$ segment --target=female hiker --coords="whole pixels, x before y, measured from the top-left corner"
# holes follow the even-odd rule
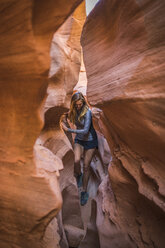
[[[85,98],[81,92],[77,92],[72,96],[71,100],[69,113],[68,111],[65,122],[67,119],[76,126],[76,129],[74,129],[68,128],[64,122],[61,123],[63,130],[76,134],[74,142],[74,152],[75,156],[74,173],[77,180],[78,187],[81,187],[81,179],[83,183],[83,190],[81,193],[81,197],[80,201],[81,205],[85,205],[87,203],[89,195],[87,191],[87,188],[90,175],[90,163],[94,154],[95,150],[98,146],[97,134],[93,126],[92,119],[92,113],[87,103]],[[80,163],[81,157],[84,153],[83,162],[83,175],[81,172],[81,167]]]

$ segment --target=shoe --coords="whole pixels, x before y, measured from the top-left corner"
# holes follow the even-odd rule
[[[82,182],[83,174],[82,173],[76,177],[77,184],[78,188],[82,187]]]
[[[81,191],[81,197],[80,202],[81,206],[83,206],[87,203],[89,196],[88,192],[83,191],[82,193]]]

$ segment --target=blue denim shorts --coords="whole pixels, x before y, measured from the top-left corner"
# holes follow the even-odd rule
[[[85,150],[97,148],[98,150],[98,140],[96,139],[90,141],[86,141],[77,139],[75,139],[75,143],[77,143],[84,147]]]

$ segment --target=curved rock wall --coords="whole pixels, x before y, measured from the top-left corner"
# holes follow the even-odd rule
[[[60,172],[59,182],[63,200],[63,206],[57,217],[58,231],[60,238],[60,242],[59,243],[61,248],[78,247],[94,247],[95,243],[99,240],[97,229],[93,230],[93,234],[96,238],[94,244],[88,241],[92,239],[91,236],[89,240],[88,230],[86,236],[86,226],[89,225],[93,228],[93,222],[90,222],[90,215],[93,215],[93,208],[91,208],[91,198],[96,197],[97,188],[107,172],[107,166],[109,163],[110,157],[110,153],[108,145],[102,134],[98,134],[99,144],[99,154],[96,154],[91,164],[91,171],[92,171],[88,187],[90,198],[87,205],[83,207],[80,207],[79,192],[77,189],[76,181],[73,175],[74,161],[74,153],[73,155],[71,136],[66,137],[59,127],[59,120],[62,113],[68,109],[70,101],[71,94],[75,85],[78,82],[75,88],[86,92],[86,73],[81,60],[80,37],[85,18],[85,14],[83,11],[85,6],[82,3],[76,10],[59,29],[55,34],[52,42],[51,51],[51,66],[49,74],[48,96],[45,102],[44,110],[45,114],[45,124],[40,136],[35,147],[37,158],[41,155],[40,150],[51,153],[50,158],[53,158],[53,162],[50,162],[51,167],[47,165],[45,160],[45,165],[39,161],[38,166],[38,173],[42,173],[46,177],[52,178],[54,173]],[[98,119],[99,117],[99,110],[94,108],[93,112]],[[99,200],[100,206],[103,203]],[[94,123],[97,124],[97,118]],[[82,64],[80,68],[80,60]],[[52,165],[56,162],[55,166]]]
[[[70,103],[70,99],[73,92],[73,87],[77,84],[79,76],[81,61],[82,54],[80,42],[80,39],[83,25],[86,17],[85,12],[85,5],[86,4],[82,3],[57,31],[54,35],[53,38],[50,51],[51,61],[49,73],[49,82],[47,92],[48,95],[45,103],[44,110],[45,113],[48,109],[50,112],[50,108],[55,107],[69,108]],[[63,113],[64,109],[60,111]],[[47,125],[47,120],[45,120],[45,121]],[[53,123],[53,119],[51,122]]]
[[[85,14],[85,5],[83,2],[57,31],[54,35],[51,46],[50,54],[51,58],[51,63],[49,73],[49,82],[47,92],[47,97],[43,109],[45,123],[41,133],[36,143],[35,148],[37,163],[38,173],[41,174],[50,180],[52,180],[58,174],[60,190],[62,194],[63,204],[62,208],[57,217],[51,221],[52,225],[55,229],[54,221],[58,225],[59,241],[59,246],[64,248],[73,247],[78,247],[79,244],[84,235],[84,231],[83,222],[81,216],[81,212],[76,181],[74,177],[74,155],[72,147],[72,135],[68,133],[68,138],[60,128],[59,124],[61,115],[69,109],[71,95],[74,87],[78,81],[82,56],[81,51],[80,38],[86,15]],[[39,156],[42,158],[44,162],[39,161]],[[50,230],[49,225],[46,230]],[[44,156],[45,152],[48,155]]]
[[[82,0],[62,1],[40,1],[36,0],[32,1],[26,0],[22,1],[8,0],[2,0],[0,4],[1,17],[0,20],[0,30],[1,40],[0,53],[1,57],[0,66],[0,114],[1,118],[0,139],[0,150],[1,154],[0,163],[0,179],[1,183],[0,190],[1,206],[0,217],[1,221],[0,242],[0,247],[6,248],[17,247],[47,247],[48,243],[42,242],[42,237],[46,227],[50,221],[57,213],[61,207],[62,202],[60,189],[58,187],[57,177],[54,177],[53,183],[57,191],[52,190],[50,181],[42,176],[36,176],[35,171],[35,164],[33,161],[33,146],[43,124],[40,117],[40,107],[46,94],[47,81],[48,72],[50,65],[49,51],[53,33],[57,30],[81,1]],[[55,233],[54,239],[57,247],[58,242],[58,236]]]
[[[79,39],[84,19],[80,17],[81,7],[67,21],[64,26],[58,29],[81,1],[50,0],[46,1],[16,1],[2,0],[0,4],[1,15],[0,24],[1,43],[0,50],[1,58],[0,65],[0,103],[1,124],[0,147],[0,176],[1,184],[0,188],[1,208],[0,247],[7,248],[38,247],[49,248],[60,247],[78,246],[84,234],[76,185],[73,175],[73,162],[74,158],[71,145],[66,136],[61,131],[58,125],[61,114],[68,109],[70,96],[73,88],[78,80],[81,58],[81,51]],[[165,210],[164,149],[165,141],[164,122],[164,47],[164,15],[165,5],[163,1],[141,0],[130,0],[126,1],[112,0],[100,0],[89,16],[84,27],[82,38],[85,65],[88,79],[88,98],[91,104],[101,108],[103,113],[97,127],[107,138],[113,157],[109,170],[110,182],[108,177],[104,178],[104,172],[102,166],[98,172],[94,164],[106,164],[109,159],[109,151],[106,144],[104,150],[102,145],[100,151],[102,155],[98,161],[93,162],[93,175],[98,185],[103,178],[98,194],[91,206],[92,212],[91,219],[87,227],[87,233],[79,247],[115,247],[164,248]],[[33,161],[33,146],[43,125],[41,119],[45,113],[45,124],[40,137],[36,143],[35,150],[36,162]],[[57,29],[52,45],[51,55],[52,59],[50,72],[50,60],[49,53],[52,36]],[[68,210],[67,206],[71,205],[69,194],[74,200],[74,208]],[[61,190],[63,197],[64,205],[56,220],[55,218],[61,207],[62,203]],[[48,81],[49,84],[45,106],[41,108],[45,98]],[[84,210],[84,217],[91,208],[87,206]],[[91,194],[96,195],[96,188],[91,188]],[[59,170],[64,168],[60,177],[58,182]],[[104,143],[104,139],[100,138],[100,142]]]
[[[164,237],[165,221],[165,183],[164,158],[165,136],[165,117],[164,119],[165,105],[164,67],[165,43],[164,41],[165,31],[164,25],[165,21],[164,10],[165,12],[165,3],[161,1],[144,0],[140,1],[130,0],[126,1],[112,0],[101,0],[87,18],[82,35],[82,42],[84,59],[88,80],[87,96],[90,103],[102,109],[104,113],[100,126],[107,138],[113,155],[113,160],[109,169],[110,179],[115,196],[114,207],[109,206],[107,210],[110,215],[109,219],[117,226],[120,231],[128,235],[134,243],[140,248],[144,247],[163,248],[165,241]]]

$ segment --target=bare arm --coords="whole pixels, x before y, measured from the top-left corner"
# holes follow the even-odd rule
[[[68,122],[68,112],[67,112],[63,114],[60,119],[60,126],[63,130],[63,125],[67,127],[68,128],[70,128],[70,126]]]
[[[68,122],[68,112],[67,112],[63,114],[60,119],[60,127],[64,132],[69,140],[72,146],[73,146],[73,141],[72,134],[67,132],[68,128],[70,128],[70,126]]]

